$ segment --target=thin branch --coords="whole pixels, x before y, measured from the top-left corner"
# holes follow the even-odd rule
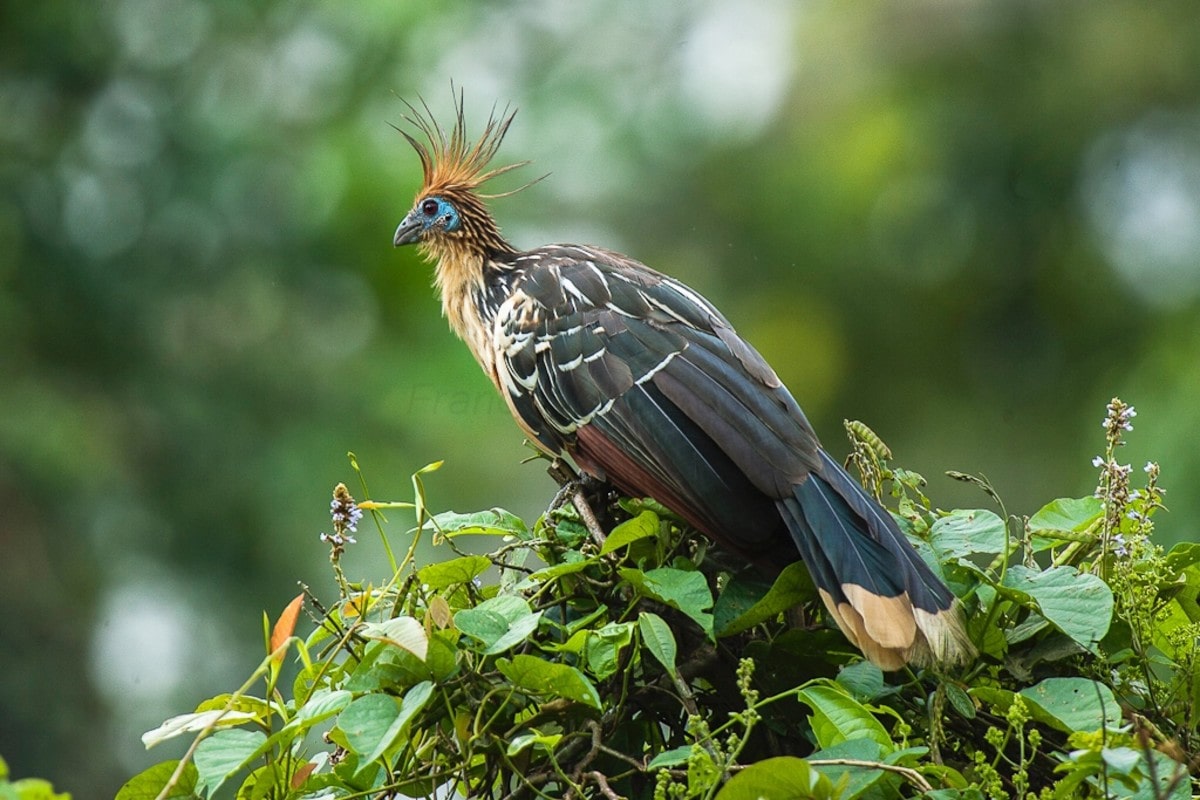
[[[603,546],[606,540],[606,535],[600,525],[582,489],[577,486],[571,496],[572,502],[582,519],[592,538],[598,546]]]
[[[932,785],[916,770],[907,767],[866,760],[838,758],[834,759],[809,759],[808,764],[815,766],[847,766],[871,769],[878,769],[899,774],[923,792],[933,791]]]
[[[627,800],[622,796],[617,794],[610,786],[605,775],[598,771],[590,771],[583,776],[593,781],[597,786],[602,795],[609,800]]]

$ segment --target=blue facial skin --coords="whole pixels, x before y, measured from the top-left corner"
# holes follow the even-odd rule
[[[461,219],[454,205],[442,197],[432,196],[424,199],[408,213],[397,229],[394,238],[394,246],[415,243],[430,229],[439,228],[445,232],[453,232],[461,228]]]
[[[452,204],[440,197],[429,197],[422,201],[420,208],[421,215],[424,219],[424,229],[427,230],[435,225],[440,225],[447,232],[452,232],[460,228],[461,222],[458,213]]]

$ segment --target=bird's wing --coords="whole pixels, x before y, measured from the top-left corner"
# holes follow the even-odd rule
[[[571,452],[583,467],[603,472],[626,492],[652,495],[714,536],[736,547],[754,547],[778,535],[781,523],[773,501],[791,494],[792,486],[819,465],[818,444],[809,422],[768,365],[708,302],[682,284],[621,256],[594,248],[548,247],[519,256],[523,276],[495,317],[498,382],[521,425],[549,450]]]
[[[771,570],[801,555],[840,629],[878,665],[895,670],[907,662],[962,662],[972,654],[953,595],[919,558],[893,519],[820,448],[809,422],[768,365],[708,302],[685,286],[624,257],[594,248],[550,247],[517,256],[526,268],[495,318],[499,382],[519,423],[549,450],[570,452],[585,469],[604,474],[628,494],[653,496],[717,540]]]

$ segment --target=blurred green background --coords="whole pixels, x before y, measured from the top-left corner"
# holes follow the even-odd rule
[[[521,108],[500,158],[536,161],[523,178],[551,177],[494,208],[516,245],[576,240],[620,249],[691,284],[714,300],[787,380],[831,450],[843,455],[842,418],[862,418],[893,446],[899,464],[926,474],[938,505],[987,505],[985,496],[940,476],[946,468],[987,474],[1014,512],[1031,513],[1050,498],[1091,492],[1105,402],[1116,393],[1139,409],[1127,461],[1160,460],[1171,513],[1159,519],[1163,542],[1197,539],[1200,471],[1200,21],[1194,3],[888,2],[867,3],[399,2],[204,2],[200,0],[117,0],[0,5],[0,741],[15,775],[43,774],[80,797],[111,797],[124,778],[169,754],[143,752],[139,733],[244,679],[261,655],[261,609],[277,615],[303,580],[332,595],[323,531],[333,483],[355,484],[345,453],[356,451],[377,498],[408,499],[410,472],[438,458],[447,465],[426,481],[434,507],[467,511],[500,504],[532,519],[554,490],[541,465],[522,466],[521,436],[467,352],[441,320],[426,265],[390,240],[419,183],[419,162],[397,132],[405,99],[423,98],[447,120],[451,79],[464,88],[468,118],[477,132],[495,102]],[[385,578],[377,536],[365,527],[346,564],[351,577]]]

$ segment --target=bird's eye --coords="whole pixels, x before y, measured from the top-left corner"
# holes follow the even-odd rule
[[[421,208],[422,212],[427,216],[432,216],[436,215],[439,209],[439,204],[436,200],[428,199],[422,203]]]

